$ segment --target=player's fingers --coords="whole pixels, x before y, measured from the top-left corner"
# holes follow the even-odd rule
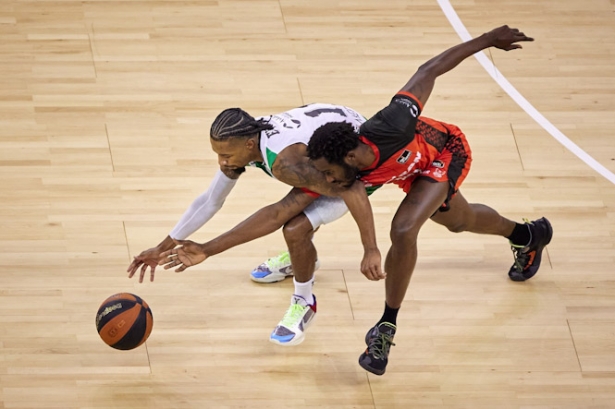
[[[174,271],[177,273],[182,272],[186,269],[187,269],[187,266],[186,265],[182,265]]]
[[[177,253],[176,252],[175,249],[170,249],[172,250],[163,251],[165,252],[160,253],[159,257],[162,259],[165,259],[170,256]]]
[[[145,274],[148,266],[147,264],[143,264],[140,270],[140,275],[139,282],[142,283],[144,279]]]
[[[162,258],[162,253],[160,258],[157,263],[157,264],[161,266],[165,265],[171,261],[174,261],[172,260],[176,259],[176,255],[170,253],[163,256]]]
[[[150,274],[150,282],[153,282],[154,281],[155,273],[155,268],[152,268]]]
[[[132,261],[127,270],[128,271],[132,273],[134,276],[134,274],[141,265],[144,262],[136,257],[134,257],[133,261]]]
[[[130,263],[126,271],[129,273],[135,274],[134,273],[134,272],[137,266],[138,266],[136,258]]]

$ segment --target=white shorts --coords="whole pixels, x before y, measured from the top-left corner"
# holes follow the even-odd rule
[[[339,197],[320,196],[306,208],[304,209],[304,213],[310,222],[314,230],[324,224],[330,223],[340,218],[349,211],[343,199]]]

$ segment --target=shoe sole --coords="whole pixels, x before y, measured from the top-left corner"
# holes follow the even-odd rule
[[[379,376],[383,375],[386,371],[386,368],[380,371],[363,364],[359,359],[359,364],[362,368],[371,373]]]
[[[250,276],[251,280],[258,283],[267,284],[283,281],[287,278],[293,276],[293,274],[287,275],[282,276],[284,277],[275,277],[271,278],[270,276],[274,274],[271,274],[267,276],[262,278],[258,278],[253,276],[250,274]]]
[[[291,341],[287,342],[280,342],[274,339],[270,338],[269,337],[270,342],[280,346],[289,347],[298,345],[302,343],[305,339],[305,334],[303,333],[300,337],[296,338],[293,338]]]

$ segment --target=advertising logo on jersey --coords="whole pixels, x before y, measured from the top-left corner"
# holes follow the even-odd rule
[[[407,162],[410,157],[412,153],[412,151],[406,149],[396,160],[398,163],[403,164]]]
[[[405,106],[408,108],[411,115],[416,118],[418,115],[418,107],[411,101],[407,99],[403,98],[397,98],[393,101],[395,102]]]
[[[443,162],[439,160],[436,160],[432,162],[432,166],[441,169],[445,167],[443,166],[445,166]]]

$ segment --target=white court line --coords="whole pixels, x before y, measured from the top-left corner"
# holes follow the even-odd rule
[[[612,183],[615,184],[615,175],[583,150],[568,138],[524,98],[492,63],[483,52],[479,52],[473,55],[487,72],[514,101],[540,125],[558,141],[581,160]],[[459,36],[463,41],[467,41],[473,38],[469,33],[448,0],[437,0],[441,8],[451,24]]]

